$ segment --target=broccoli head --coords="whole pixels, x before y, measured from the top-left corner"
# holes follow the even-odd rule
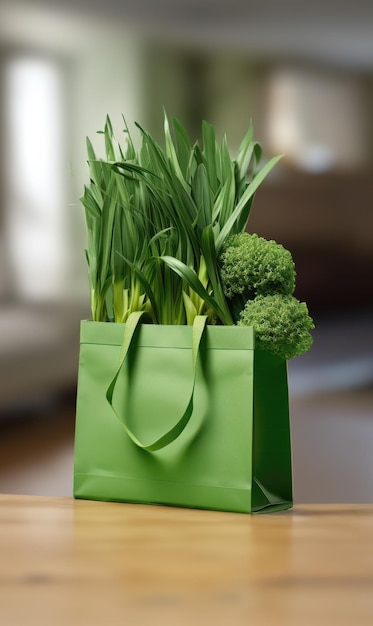
[[[241,233],[228,238],[219,261],[222,284],[225,296],[229,299],[242,294],[243,298],[243,303],[260,295],[266,295],[276,293],[287,295],[293,294],[295,287],[295,266],[290,252],[281,245],[273,240],[267,240],[255,234]]]
[[[314,328],[313,321],[308,313],[307,305],[303,302],[299,302],[295,297],[288,295],[275,294],[265,296],[259,295],[253,300],[247,302],[240,316],[239,326],[252,326],[255,331],[257,347],[268,351],[285,359],[289,359],[302,354],[310,348],[313,340],[309,331]]]

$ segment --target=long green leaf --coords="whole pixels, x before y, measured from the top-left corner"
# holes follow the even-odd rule
[[[187,186],[179,162],[177,154],[172,138],[169,124],[167,116],[164,110],[164,130],[166,146],[166,153],[174,170],[174,171],[185,189]]]
[[[121,255],[125,263],[129,266],[141,285],[152,306],[152,311],[155,323],[159,323],[159,314],[156,299],[153,291],[143,271],[128,259]]]
[[[212,222],[212,196],[209,184],[207,172],[204,164],[199,164],[192,182],[192,196],[195,204],[198,209],[198,214],[200,218],[198,221],[202,229]]]
[[[217,178],[216,165],[216,144],[215,131],[212,125],[203,120],[202,124],[203,148],[204,163],[206,168],[209,184],[214,196],[219,186],[219,182]]]
[[[188,169],[192,152],[192,150],[190,142],[189,137],[183,125],[174,117],[172,121],[175,137],[175,149],[176,147],[178,161],[184,177],[187,182],[188,179]]]
[[[273,158],[262,168],[248,186],[230,217],[222,228],[216,243],[217,254],[219,254],[226,239],[231,233],[235,223],[240,217],[245,208],[257,190],[260,185],[275,165],[282,157],[282,155]]]
[[[216,251],[214,234],[212,226],[208,225],[203,231],[201,239],[201,247],[206,266],[207,273],[213,290],[214,298],[223,314],[224,323],[233,323],[229,309],[222,289],[218,272],[218,261]]]
[[[223,323],[229,325],[233,324],[231,318],[227,318],[226,313],[219,305],[216,301],[206,290],[193,269],[187,266],[179,260],[175,258],[167,256],[162,256],[161,259],[177,274],[186,282],[191,289],[197,293],[216,313]]]

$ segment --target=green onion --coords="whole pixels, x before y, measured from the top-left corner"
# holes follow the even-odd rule
[[[132,311],[147,310],[155,324],[192,324],[196,314],[207,314],[209,323],[234,324],[222,286],[218,268],[218,259],[228,237],[245,231],[255,192],[280,157],[275,157],[258,170],[261,153],[259,144],[253,141],[253,127],[249,128],[240,146],[236,160],[231,158],[226,139],[219,144],[216,139],[214,128],[205,121],[202,125],[202,144],[192,144],[184,127],[176,118],[170,123],[165,113],[164,122],[165,148],[161,147],[146,131],[136,124],[141,136],[141,147],[136,151],[126,124],[124,129],[125,139],[122,146],[115,141],[111,122],[108,116],[104,128],[105,159],[98,159],[88,138],[87,145],[90,182],[85,188],[82,202],[84,207],[88,234],[86,254],[91,295],[92,320],[124,322]]]

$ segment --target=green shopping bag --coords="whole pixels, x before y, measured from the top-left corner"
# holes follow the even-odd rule
[[[74,497],[86,499],[158,504],[249,513],[287,509],[292,505],[291,456],[286,361],[254,348],[254,333],[251,327],[207,326],[205,317],[197,316],[193,327],[141,324],[141,314],[133,313],[125,324],[83,321],[81,325],[81,337],[75,442]]]

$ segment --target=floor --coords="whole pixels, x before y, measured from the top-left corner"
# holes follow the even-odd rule
[[[317,320],[317,329],[314,334],[314,346],[308,354],[289,362],[289,385],[291,413],[295,502],[373,502],[373,315],[366,312],[359,315],[333,316],[320,316]],[[75,412],[73,391],[62,398],[42,402],[25,413],[19,411],[0,419],[0,492],[42,495],[72,495],[73,444]]]

